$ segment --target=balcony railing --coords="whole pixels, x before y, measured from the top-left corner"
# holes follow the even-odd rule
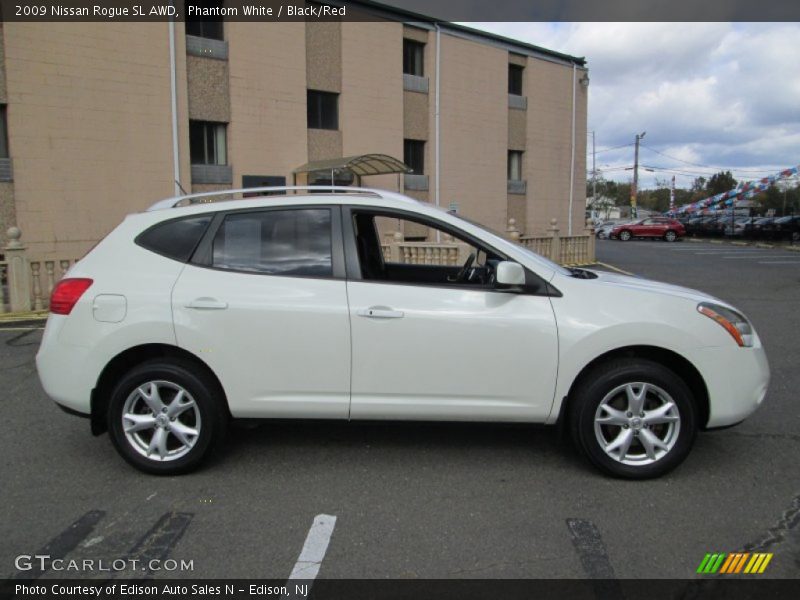
[[[428,175],[420,174],[404,174],[404,189],[414,191],[425,191],[429,189],[429,180]]]
[[[507,193],[512,194],[517,194],[522,195],[526,194],[527,185],[526,184],[526,180],[507,180]]]
[[[232,184],[232,167],[229,165],[216,165],[194,164],[191,167],[191,173],[192,183],[197,184]]]
[[[527,97],[514,94],[508,94],[508,104],[509,108],[521,110],[527,110]]]
[[[423,76],[419,76],[403,73],[403,82],[404,90],[422,93],[428,93],[429,89],[428,78]]]
[[[227,41],[219,40],[196,36],[186,35],[186,50],[189,55],[212,58],[222,60],[228,60],[228,45]]]
[[[0,161],[0,181],[7,182],[13,181],[13,177],[12,160],[9,158],[2,158]]]

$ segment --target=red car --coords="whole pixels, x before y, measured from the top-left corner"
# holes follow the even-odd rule
[[[625,241],[629,240],[636,237],[643,238],[660,238],[666,241],[671,242],[685,235],[685,230],[683,224],[677,220],[664,217],[651,217],[636,222],[619,225],[612,230],[610,237]]]

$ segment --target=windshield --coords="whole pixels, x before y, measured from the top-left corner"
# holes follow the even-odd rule
[[[548,269],[559,273],[566,276],[572,276],[572,272],[558,264],[550,260],[522,245],[519,244],[515,246],[532,259]],[[484,232],[490,236],[499,238],[506,242],[509,242],[503,235],[482,224],[458,214],[452,213],[448,213],[452,216],[482,230]]]

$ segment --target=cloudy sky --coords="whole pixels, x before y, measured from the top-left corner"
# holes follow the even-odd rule
[[[632,173],[623,169],[633,164],[633,139],[637,132],[647,131],[640,154],[640,164],[660,170],[640,173],[640,180],[646,188],[675,174],[678,187],[687,187],[697,175],[714,173],[721,168],[730,169],[738,180],[753,180],[800,163],[800,23],[468,23],[467,25],[567,53],[587,58],[590,73],[588,129],[596,132],[598,170],[608,179],[628,181]]]

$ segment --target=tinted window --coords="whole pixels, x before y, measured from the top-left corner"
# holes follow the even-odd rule
[[[424,165],[425,143],[424,141],[405,139],[404,142],[404,163],[411,168],[414,174],[424,174]]]
[[[198,216],[164,222],[152,227],[138,236],[136,243],[149,250],[183,262],[188,261],[200,240],[211,220],[211,215]]]
[[[189,5],[196,3],[185,2],[185,8],[186,22],[185,26],[187,35],[190,35],[220,40],[223,40],[223,22],[222,17],[198,17],[194,15],[189,18]],[[222,8],[223,2],[216,2],[207,2],[205,3],[208,8]]]
[[[523,95],[523,67],[515,64],[509,64],[508,79],[509,80],[508,93],[516,95]]]
[[[219,268],[276,275],[294,275],[320,277],[332,277],[331,220],[330,209],[312,209],[278,210],[232,214],[227,216],[216,235],[213,245],[213,266]]]
[[[307,91],[307,127],[313,129],[319,129],[338,130],[338,94],[311,90]]]
[[[418,76],[423,76],[424,72],[424,44],[404,38],[403,43],[403,73]]]

